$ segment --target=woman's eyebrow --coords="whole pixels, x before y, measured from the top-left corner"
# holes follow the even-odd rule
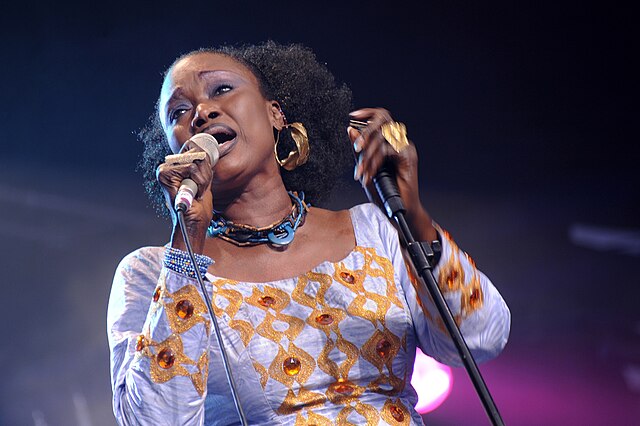
[[[169,97],[168,96],[166,103],[165,101],[165,106],[167,107],[173,102],[183,96],[183,90],[180,86],[174,89],[174,90]]]
[[[233,71],[225,70],[203,70],[198,72],[198,77],[202,78],[203,77],[214,76],[219,75],[224,76],[228,76],[238,78],[244,81],[246,81],[246,79],[238,73],[237,73]]]

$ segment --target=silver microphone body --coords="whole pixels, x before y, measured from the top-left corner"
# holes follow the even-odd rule
[[[165,157],[165,162],[172,164],[185,164],[193,162],[197,160],[203,160],[205,156],[209,156],[212,168],[216,164],[219,158],[219,154],[218,143],[214,137],[205,133],[198,133],[188,140],[201,148],[205,152],[186,153],[170,155]],[[187,178],[182,181],[175,199],[174,208],[186,212],[191,206],[198,189],[196,183],[192,180]]]

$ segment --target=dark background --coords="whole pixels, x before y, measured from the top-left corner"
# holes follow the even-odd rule
[[[2,241],[2,320],[0,425],[112,425],[105,319],[111,277],[120,258],[139,246],[166,242],[170,226],[149,208],[136,167],[142,149],[135,135],[153,111],[164,69],[180,54],[203,46],[261,41],[300,42],[312,48],[340,80],[353,89],[355,107],[384,106],[406,124],[420,154],[423,200],[434,216],[474,258],[501,291],[513,312],[512,338],[502,356],[480,368],[508,425],[640,424],[640,281],[637,270],[640,251],[638,152],[638,13],[627,5],[611,3],[561,2],[307,2],[163,2],[98,5],[28,3],[1,7],[0,126],[3,154],[0,160],[0,237]],[[463,370],[456,370],[452,394],[439,409],[425,417],[430,425],[489,424]],[[356,184],[347,182],[333,197],[333,206],[340,209],[365,200]]]

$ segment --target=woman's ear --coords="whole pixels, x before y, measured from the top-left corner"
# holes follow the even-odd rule
[[[273,127],[280,130],[286,125],[286,119],[278,102],[274,100],[270,102],[270,114]]]

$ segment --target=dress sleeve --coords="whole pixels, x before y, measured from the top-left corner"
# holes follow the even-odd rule
[[[442,238],[442,250],[439,262],[434,269],[434,276],[469,348],[476,361],[481,362],[494,358],[502,351],[508,339],[510,328],[510,312],[505,302],[493,284],[476,266],[470,256],[459,248],[448,233],[435,225]],[[394,266],[396,276],[405,294],[419,345],[422,351],[440,362],[454,366],[461,366],[462,362],[438,312],[430,297],[424,307],[420,301],[415,287],[424,285],[413,273],[400,245],[397,231],[377,207],[375,212],[383,241],[389,252]]]
[[[107,327],[110,348],[111,374],[114,413],[119,425],[202,425],[204,421],[204,404],[208,371],[208,352],[210,332],[210,319],[197,283],[193,266],[184,253],[174,249],[157,247],[141,249],[125,257],[116,270],[108,306]],[[197,260],[203,276],[212,260],[201,255]]]

